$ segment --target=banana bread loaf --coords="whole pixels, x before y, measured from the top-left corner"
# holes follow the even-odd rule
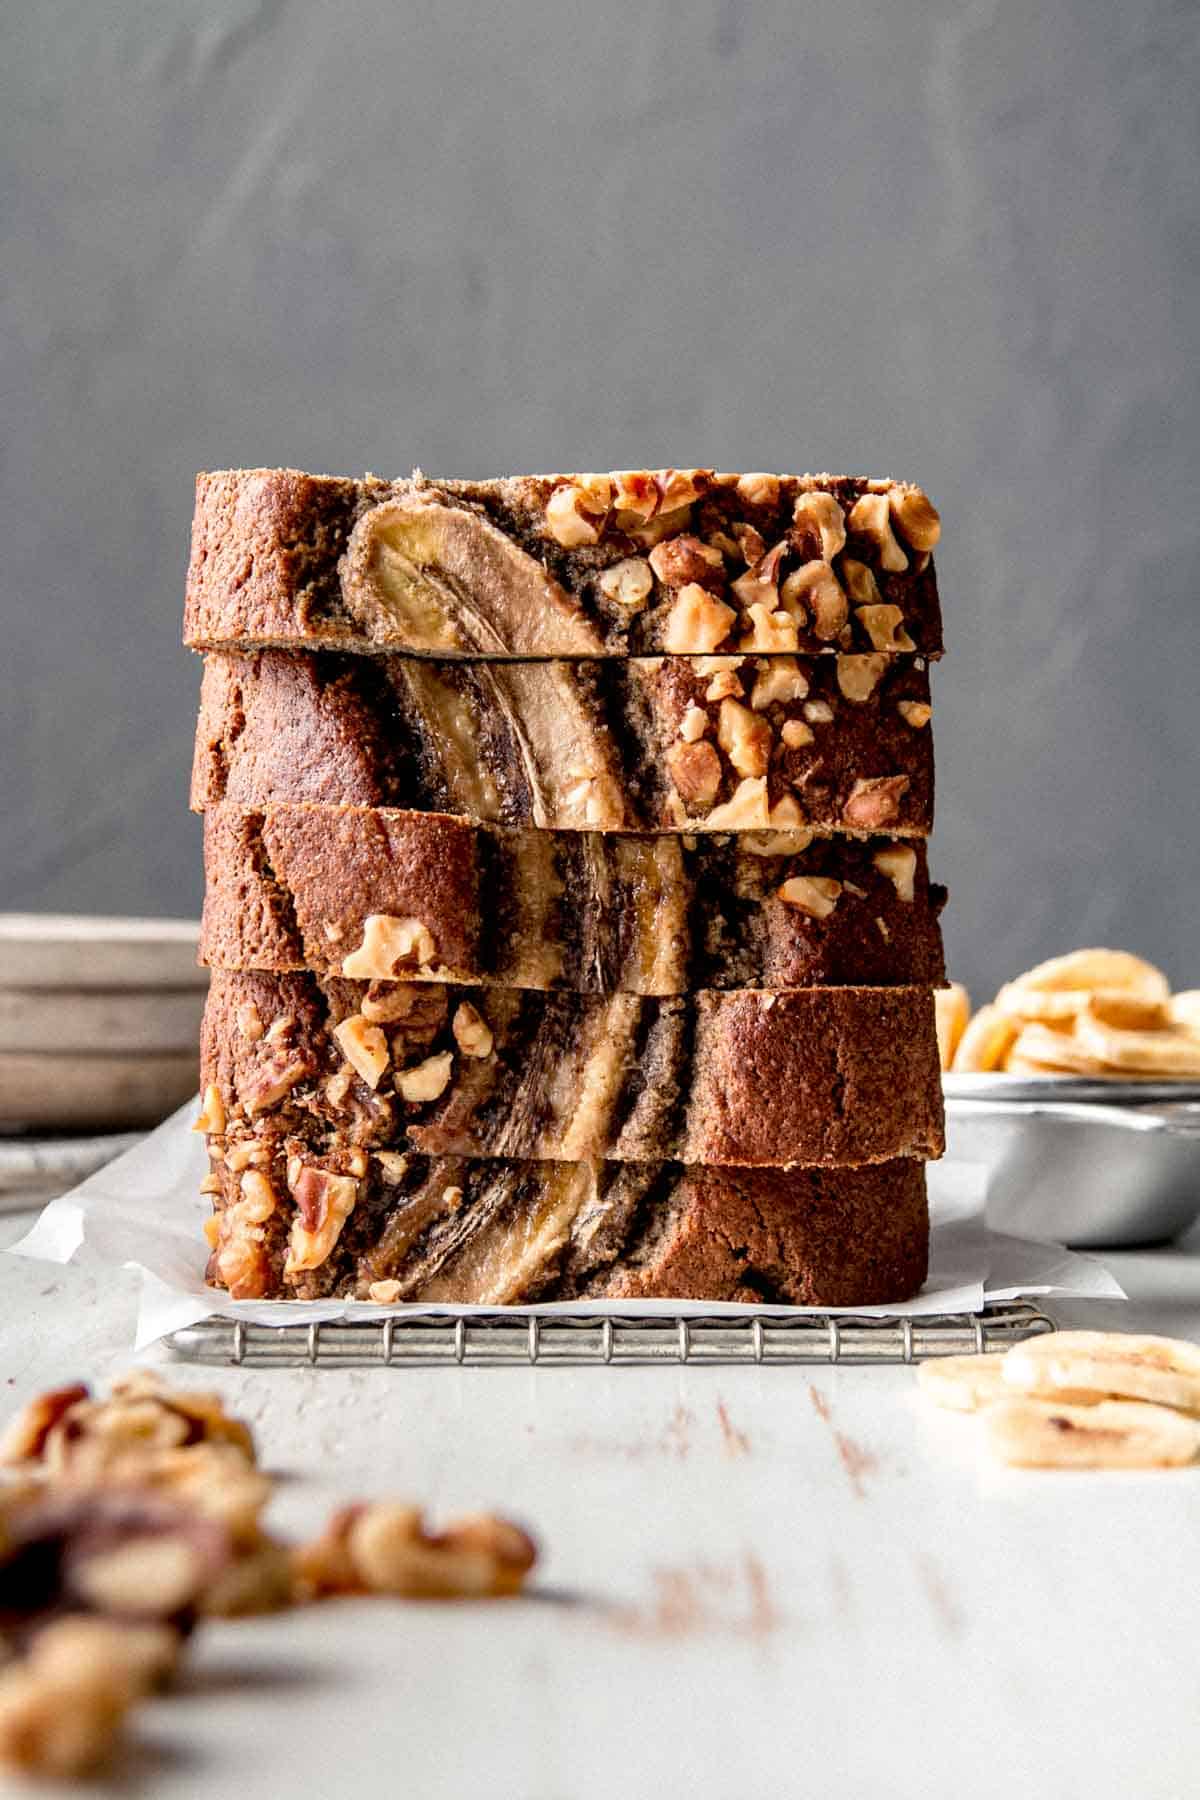
[[[228,804],[209,811],[205,823],[206,892],[201,957],[212,966],[402,979],[443,979],[521,987],[672,995],[696,988],[941,984],[944,975],[938,918],[946,892],[929,881],[923,840],[812,838],[804,831],[683,838],[510,830],[435,814],[303,806],[249,812]]]
[[[205,1191],[213,1197],[208,1278],[238,1298],[318,1298],[335,1295],[390,1302],[506,1304],[540,1300],[665,1298],[852,1307],[899,1302],[919,1292],[927,1269],[928,1223],[923,1164],[911,1160],[841,1170],[755,1170],[653,1165],[480,1161],[335,1147],[321,1154],[299,1141],[239,1145],[213,1137]]]
[[[920,489],[901,483],[832,476],[732,475],[696,470],[514,477],[482,481],[343,479],[285,470],[242,470],[198,476],[186,605],[185,642],[199,648],[270,646],[410,651],[440,656],[621,656],[662,650],[673,653],[858,651],[942,653],[941,622],[931,553],[940,533],[937,513]]]
[[[457,988],[441,984],[357,982],[300,975],[216,971],[202,1030],[202,1078],[211,1130],[298,1135],[446,1154],[544,1160],[661,1160],[752,1166],[849,1165],[942,1153],[941,1089],[931,993],[917,988],[826,988],[781,992],[705,992],[667,999]]]
[[[928,676],[923,659],[878,654],[828,657],[641,658],[582,661],[439,662],[393,655],[371,657],[271,652],[211,655],[206,661],[193,769],[192,804],[198,811],[225,800],[259,808],[283,802],[331,802],[462,814],[477,820],[560,829],[709,831],[780,826],[928,834],[933,824],[933,775]]]

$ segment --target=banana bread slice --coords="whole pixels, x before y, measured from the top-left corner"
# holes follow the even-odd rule
[[[709,991],[670,999],[353,981],[315,976],[215,971],[202,1030],[201,1078],[213,1130],[267,1137],[294,1135],[442,1154],[544,1160],[677,1161],[750,1166],[834,1166],[941,1154],[941,1088],[931,992],[916,988],[816,988],[782,993]]]
[[[879,654],[820,657],[637,658],[582,661],[437,662],[394,655],[361,657],[267,651],[256,654],[212,654],[205,665],[193,768],[192,805],[197,811],[225,800],[255,807],[287,802],[326,802],[458,813],[478,820],[560,829],[705,831],[788,826],[912,835],[932,830],[934,789],[928,675],[923,659]]]
[[[215,967],[313,971],[367,978],[467,981],[515,987],[666,995],[698,988],[940,984],[945,976],[938,918],[946,892],[929,881],[923,840],[820,838],[792,831],[697,837],[545,832],[474,825],[461,818],[382,809],[288,806],[254,812],[225,804],[206,814],[202,960]]]
[[[835,1306],[889,1304],[917,1294],[927,1271],[928,1221],[923,1164],[906,1160],[853,1169],[746,1170],[659,1165],[481,1161],[334,1147],[322,1153],[301,1141],[249,1144],[213,1138],[208,1146],[213,1170],[203,1185],[216,1210],[205,1226],[211,1251],[207,1279],[239,1298],[319,1298],[335,1295],[377,1300],[496,1305],[552,1300],[664,1298]]]
[[[938,515],[920,488],[859,477],[738,475],[699,470],[527,476],[479,481],[344,479],[284,470],[234,470],[198,476],[186,604],[185,641],[194,648],[284,646],[365,651],[395,649],[440,656],[620,656],[639,653],[882,651],[941,655],[941,620],[931,552],[940,534]]]

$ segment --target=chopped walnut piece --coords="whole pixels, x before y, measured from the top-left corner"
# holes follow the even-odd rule
[[[793,749],[804,747],[814,741],[814,734],[810,726],[801,720],[789,719],[783,722],[780,733],[782,743],[786,748]]]
[[[391,1151],[377,1151],[374,1155],[386,1181],[392,1184],[400,1181],[408,1170],[409,1160],[407,1154]]]
[[[728,697],[721,702],[718,720],[718,743],[740,776],[760,776],[765,774],[769,765],[773,734],[768,722],[737,700]]]
[[[604,598],[634,612],[644,606],[653,589],[653,576],[650,565],[645,559],[630,557],[622,560],[602,572],[597,583]]]
[[[888,656],[878,653],[837,655],[837,679],[839,690],[846,699],[855,703],[862,703],[871,698],[888,664]]]
[[[819,545],[821,560],[828,564],[844,547],[846,540],[845,518],[838,502],[831,494],[813,491],[802,495],[796,500],[793,516],[794,527],[807,539],[811,536]]]
[[[464,1196],[464,1190],[458,1185],[448,1185],[443,1189],[442,1196],[443,1205],[450,1211],[456,1211],[461,1207]]]
[[[412,1103],[424,1103],[438,1098],[450,1082],[454,1053],[447,1051],[429,1057],[420,1063],[398,1072],[395,1078],[396,1089],[405,1101]]]
[[[685,533],[673,538],[665,539],[652,549],[649,556],[649,564],[660,581],[667,587],[680,588],[692,583],[719,589],[724,585],[724,559],[718,549],[709,546],[693,535]]]
[[[793,657],[785,656],[760,665],[750,699],[751,709],[761,711],[776,703],[788,703],[805,697],[809,690],[809,682]]]
[[[792,876],[777,889],[777,897],[788,905],[815,919],[824,919],[834,911],[843,885],[833,878],[814,876]]]
[[[358,1199],[359,1183],[353,1177],[334,1174],[310,1165],[302,1165],[294,1180],[289,1169],[289,1185],[298,1210],[291,1229],[284,1275],[291,1275],[320,1267],[327,1261]]]
[[[874,866],[893,883],[898,897],[903,902],[911,904],[914,900],[917,857],[914,848],[902,845],[894,845],[877,851],[872,858]]]
[[[892,517],[901,535],[913,549],[921,553],[931,552],[940,540],[941,528],[940,516],[936,508],[920,488],[902,487],[890,489],[889,502]]]
[[[479,1598],[517,1593],[536,1560],[536,1546],[522,1530],[506,1521],[488,1516],[465,1518],[436,1536],[425,1530],[419,1508],[380,1502],[342,1508],[331,1517],[322,1536],[295,1553],[296,1579],[314,1595],[334,1593],[383,1593],[416,1598]]]
[[[354,1014],[335,1026],[332,1034],[347,1061],[372,1090],[376,1089],[389,1061],[389,1049],[387,1039],[378,1025],[369,1023],[362,1014]]]
[[[9,1768],[59,1779],[78,1778],[98,1768],[114,1751],[131,1699],[100,1667],[86,1679],[65,1680],[40,1670],[32,1659],[5,1669],[0,1676],[0,1762]]]
[[[782,540],[767,551],[732,584],[732,590],[742,607],[748,610],[754,605],[761,604],[769,613],[779,606],[778,586],[781,566],[790,548],[786,540]]]
[[[806,819],[803,810],[795,796],[785,792],[769,810],[768,819],[772,826],[794,832],[805,825]]]
[[[277,1016],[272,1022],[265,1034],[266,1038],[269,1042],[276,1042],[291,1032],[296,1023],[294,1013],[284,1013]]]
[[[867,565],[845,556],[841,565],[842,579],[850,599],[855,605],[879,604],[882,598],[873,572]]]
[[[427,926],[415,918],[404,919],[384,914],[371,914],[365,918],[362,941],[359,947],[343,960],[341,974],[351,978],[393,978],[400,964],[413,961],[423,968],[432,962],[436,953],[435,941]]]
[[[423,990],[418,984],[392,983],[384,985],[374,981],[364,995],[361,1004],[362,1015],[369,1021],[377,1024],[392,1023],[409,1017],[418,1003]]]
[[[691,583],[681,589],[666,619],[663,640],[665,651],[674,654],[704,653],[714,651],[728,634],[736,616],[730,607],[697,584]]]
[[[772,857],[801,854],[811,843],[813,834],[810,830],[781,830],[748,831],[740,836],[737,846],[741,852],[759,857]]]
[[[372,1282],[368,1288],[368,1299],[376,1304],[387,1305],[394,1303],[399,1297],[401,1290],[401,1283],[394,1279]]]
[[[782,605],[803,623],[811,616],[815,636],[826,642],[834,640],[848,619],[848,603],[835,572],[826,560],[812,560],[792,572],[784,581],[780,597]]]
[[[612,500],[617,513],[617,522],[620,529],[626,530],[628,526],[649,519],[660,509],[661,496],[652,472],[642,471],[616,471],[612,477],[613,487]]]
[[[780,493],[780,479],[774,474],[759,472],[741,474],[737,479],[736,490],[739,498],[747,504],[769,507],[778,505]]]
[[[222,1135],[226,1128],[226,1113],[219,1087],[215,1084],[209,1084],[204,1091],[201,1111],[192,1127],[193,1131]]]
[[[887,653],[901,653],[914,651],[916,647],[910,636],[903,628],[903,613],[898,606],[887,604],[856,607],[856,615],[863,625],[876,651]]]
[[[603,530],[605,519],[612,502],[612,485],[610,477],[603,475],[580,475],[555,487],[547,501],[545,515],[547,527],[552,537],[564,548],[574,548],[597,543]]]
[[[849,514],[849,523],[851,531],[872,541],[877,548],[881,568],[893,572],[902,572],[908,568],[908,558],[892,530],[888,495],[881,492],[868,492],[860,497]]]
[[[669,512],[691,504],[702,497],[711,488],[713,477],[711,469],[668,469],[656,472],[655,479],[660,495],[660,504],[663,512]]]
[[[10,1466],[40,1457],[50,1432],[75,1404],[90,1399],[90,1389],[84,1384],[72,1384],[36,1395],[9,1424],[0,1438],[0,1466]]]
[[[704,822],[712,830],[728,829],[732,830],[750,827],[763,827],[773,822],[768,813],[767,785],[765,776],[744,778],[729,800],[711,810]]]
[[[753,566],[763,558],[766,552],[766,543],[761,534],[752,526],[743,521],[732,526],[736,553],[748,568]]]
[[[870,831],[893,820],[899,811],[900,801],[911,783],[906,775],[860,779],[855,782],[850,796],[842,810],[842,823],[853,829]]]
[[[835,715],[832,706],[826,701],[822,699],[816,699],[805,703],[802,709],[805,720],[812,724],[832,723]]]
[[[881,935],[886,943],[891,941],[891,934],[888,926],[885,920],[881,916],[876,916],[875,923]]]
[[[643,522],[639,521],[635,515],[617,515],[616,526],[643,549],[650,549],[665,539],[687,531],[692,523],[691,505],[683,505],[666,512],[661,512]]]
[[[461,1002],[457,1008],[452,1021],[452,1031],[457,1044],[464,1055],[479,1059],[485,1059],[491,1055],[494,1047],[494,1034],[484,1018],[474,1005],[468,1002]]]
[[[719,756],[713,745],[706,741],[685,742],[680,740],[669,750],[666,757],[667,768],[673,785],[682,799],[692,807],[701,808],[710,806],[720,789],[722,769]]]
[[[739,640],[740,648],[748,652],[783,653],[797,650],[799,640],[796,620],[785,610],[768,611],[766,604],[755,603],[749,607],[748,612],[751,628],[750,633]]]
[[[252,1000],[239,1006],[236,1010],[236,1021],[240,1034],[251,1041],[257,1041],[263,1036],[264,1028],[257,1006]]]
[[[928,725],[932,715],[932,708],[928,703],[909,700],[900,700],[897,704],[897,712],[912,729],[921,729]]]
[[[241,1091],[246,1112],[251,1117],[275,1105],[289,1093],[291,1089],[313,1072],[306,1056],[299,1052],[289,1057],[273,1058],[255,1071],[253,1078],[244,1084]]]
[[[704,736],[708,728],[709,722],[708,716],[704,709],[696,705],[690,705],[684,714],[679,724],[678,735],[685,743],[694,743]]]
[[[733,667],[728,666],[720,669],[714,674],[705,691],[705,700],[711,703],[731,697],[741,699],[743,692],[742,680]]]
[[[241,1198],[220,1213],[218,1221],[218,1241],[214,1256],[216,1271],[221,1284],[227,1288],[233,1298],[258,1298],[264,1293],[269,1274],[265,1245],[265,1226],[276,1210],[276,1197],[269,1181],[258,1170],[248,1170],[240,1181]]]
[[[349,1094],[352,1085],[354,1072],[348,1064],[344,1064],[338,1071],[323,1083],[323,1092],[327,1103],[336,1110],[343,1106]]]

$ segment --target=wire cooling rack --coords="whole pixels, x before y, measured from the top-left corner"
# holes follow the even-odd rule
[[[988,1305],[979,1313],[882,1318],[824,1314],[773,1316],[759,1313],[745,1319],[723,1315],[633,1317],[491,1313],[463,1317],[417,1314],[366,1321],[263,1326],[237,1319],[211,1318],[171,1334],[165,1341],[178,1357],[201,1363],[267,1367],[454,1366],[841,1363],[859,1365],[909,1363],[954,1353],[1001,1352],[1017,1341],[1055,1329],[1052,1321],[1027,1301]]]

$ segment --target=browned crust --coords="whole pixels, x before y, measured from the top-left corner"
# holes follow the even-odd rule
[[[209,472],[198,475],[185,613],[185,642],[195,648],[285,646],[369,651],[386,648],[466,654],[577,654],[586,639],[598,654],[621,655],[661,650],[673,595],[658,582],[650,602],[635,613],[604,597],[597,582],[604,570],[645,549],[607,520],[598,544],[563,549],[546,526],[546,504],[567,475],[523,476],[490,481],[362,480],[262,469]],[[341,572],[355,525],[372,507],[414,497],[477,513],[536,561],[567,598],[561,644],[544,617],[517,624],[501,652],[491,643],[450,648],[374,622],[360,623],[346,603]],[[832,494],[847,513],[866,490],[904,486],[827,475],[779,477],[775,500],[748,500],[733,477],[695,470],[701,495],[680,527],[708,538],[744,523],[756,529],[769,546],[787,535],[796,499],[807,491]],[[941,619],[933,564],[926,555],[914,555],[903,573],[883,569],[870,541],[852,536],[848,550],[873,570],[882,602],[898,606],[916,650],[934,658],[942,651]],[[868,651],[874,645],[852,611],[841,648]],[[817,653],[832,646],[810,630],[795,647]],[[712,648],[737,648],[734,635]]]
[[[296,806],[260,812],[219,805],[205,819],[206,894],[202,936],[202,959],[215,967],[337,974],[363,941],[366,919],[379,914],[421,920],[435,940],[437,965],[393,970],[397,978],[446,979],[518,987],[671,994],[695,988],[940,984],[945,977],[938,917],[946,893],[928,881],[924,842],[736,836],[648,837],[504,830],[434,814]],[[820,918],[779,896],[796,876],[838,883],[833,909]],[[898,851],[913,858],[912,900],[905,899],[877,859]]]
[[[478,820],[555,829],[703,831],[714,807],[728,828],[763,828],[772,822],[839,830],[862,802],[862,782],[895,781],[878,795],[871,828],[901,835],[928,834],[933,824],[934,780],[928,673],[920,659],[815,657],[669,658],[487,664],[269,651],[253,654],[213,654],[206,660],[193,765],[192,804],[196,811],[226,801],[252,807],[317,802],[461,813]],[[676,759],[697,753],[717,774],[711,789],[692,796]],[[747,777],[762,784],[754,802],[730,820],[727,807]],[[754,733],[751,758],[735,750],[728,735],[731,721]],[[779,698],[767,699],[772,681],[781,684]]]
[[[927,1272],[928,1223],[923,1164],[899,1161],[858,1169],[781,1171],[609,1164],[578,1177],[560,1165],[411,1156],[403,1174],[385,1176],[376,1156],[355,1160],[343,1147],[321,1154],[299,1140],[268,1147],[256,1167],[277,1203],[266,1223],[240,1226],[234,1209],[244,1197],[244,1172],[229,1167],[225,1140],[211,1140],[218,1242],[208,1277],[243,1298],[370,1298],[507,1303],[530,1301],[660,1298],[845,1307],[899,1303],[918,1293]],[[297,1211],[289,1186],[289,1159],[293,1170],[359,1170],[354,1208],[328,1256],[315,1267],[285,1275],[288,1239]],[[522,1244],[544,1207],[547,1192],[566,1178],[582,1199],[516,1282],[490,1292],[478,1282],[479,1246],[488,1245],[502,1276],[505,1258],[495,1248]]]
[[[255,1137],[289,1135],[442,1154],[545,1160],[677,1161],[748,1166],[842,1166],[942,1153],[941,1089],[931,993],[926,989],[827,988],[780,993],[708,992],[670,999],[466,989],[434,984],[323,982],[313,976],[218,972],[213,976],[202,1036],[202,1086],[216,1090],[228,1131]],[[374,1061],[358,1063],[339,1031],[364,1033]],[[433,1093],[405,1096],[406,1079],[436,1069]],[[459,1037],[465,1021],[486,1032],[482,1046]]]

